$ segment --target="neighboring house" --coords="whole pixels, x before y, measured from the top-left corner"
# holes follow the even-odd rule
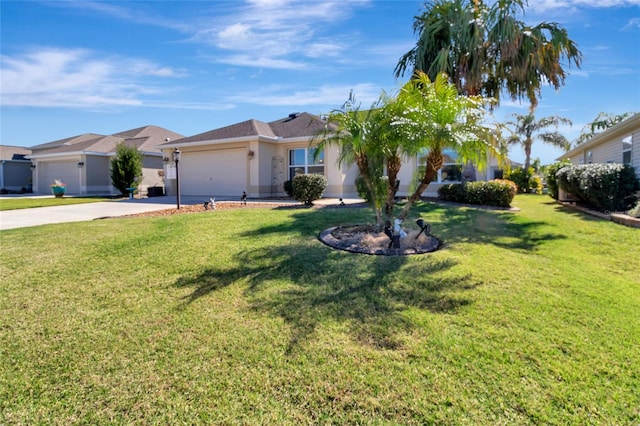
[[[597,163],[618,163],[633,166],[637,175],[640,179],[640,114],[636,114],[631,117],[596,135],[587,141],[578,145],[558,158],[558,160],[569,159],[574,165]]]
[[[245,190],[250,198],[284,196],[283,183],[298,174],[307,173],[323,174],[327,178],[328,186],[324,193],[325,197],[358,197],[354,181],[358,174],[356,167],[340,168],[337,163],[339,154],[337,146],[330,146],[314,161],[314,148],[309,145],[314,135],[326,126],[326,122],[319,117],[308,113],[294,113],[285,118],[267,123],[252,119],[185,138],[172,141],[161,145],[166,161],[165,170],[167,193],[176,194],[175,165],[172,160],[172,153],[176,147],[182,154],[178,164],[181,195],[211,197],[240,197]],[[479,174],[472,168],[464,168],[459,164],[455,153],[446,151],[445,165],[438,175],[438,181],[431,184],[425,192],[424,196],[437,196],[437,188],[446,183],[459,182],[464,173],[468,180],[488,180],[500,174],[496,159],[490,159],[488,171]],[[407,195],[410,183],[419,166],[417,157],[404,159],[399,177],[400,183],[399,195]]]
[[[31,192],[32,181],[31,162],[25,156],[31,154],[31,150],[25,147],[9,146],[0,146],[0,192],[5,193]]]
[[[139,185],[140,193],[145,194],[149,187],[164,186],[162,153],[157,146],[172,139],[181,139],[183,135],[155,126],[146,126],[106,136],[90,133],[51,142],[31,147],[32,153],[26,157],[31,160],[33,171],[33,192],[40,194],[51,194],[50,186],[56,179],[64,182],[67,187],[67,194],[116,194],[120,192],[111,185],[111,160],[116,154],[117,145],[124,142],[127,146],[135,146],[143,156],[143,178]]]

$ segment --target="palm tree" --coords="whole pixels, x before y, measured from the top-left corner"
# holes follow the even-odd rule
[[[395,76],[399,77],[410,71],[423,70],[433,81],[441,71],[449,75],[461,94],[472,95],[481,95],[494,98],[499,102],[501,92],[505,88],[513,100],[527,98],[533,109],[536,105],[542,85],[551,84],[557,90],[564,84],[566,73],[560,61],[580,67],[582,55],[573,41],[569,38],[566,30],[557,24],[544,22],[531,27],[515,17],[519,13],[523,13],[528,0],[503,0],[492,2],[491,7],[482,0],[433,0],[421,15],[414,18],[414,31],[419,37],[415,47],[401,57],[395,69]]]
[[[602,112],[601,111],[594,120],[583,127],[581,133],[575,141],[575,145],[578,145],[590,139],[597,134],[625,120],[635,114],[635,112],[627,112],[620,114],[613,114]]]
[[[382,225],[382,205],[386,197],[386,185],[382,179],[384,167],[383,152],[379,149],[380,141],[383,136],[378,130],[381,126],[380,122],[383,120],[382,105],[386,98],[382,97],[368,110],[361,111],[360,106],[356,105],[352,95],[350,95],[350,100],[344,104],[342,109],[335,110],[328,114],[325,128],[320,131],[312,138],[311,145],[316,146],[316,156],[328,146],[334,145],[339,147],[338,164],[348,166],[355,164],[371,196],[371,203],[376,215],[376,223],[380,228]]]
[[[455,85],[449,82],[446,74],[440,73],[433,82],[423,71],[416,71],[413,79],[402,88],[398,96],[408,105],[396,122],[401,123],[405,141],[404,152],[414,155],[428,149],[423,172],[419,179],[416,189],[409,197],[399,217],[405,220],[411,207],[421,196],[430,183],[436,178],[438,170],[443,166],[443,150],[450,149],[456,151],[463,162],[470,161],[480,169],[486,165],[488,151],[498,156],[496,146],[488,128],[481,124],[485,114],[485,101],[481,97],[460,95]]]
[[[524,169],[527,174],[529,171],[532,145],[535,139],[538,139],[545,143],[559,147],[566,150],[571,146],[566,137],[557,131],[551,131],[543,132],[543,130],[553,126],[557,128],[561,123],[568,124],[572,124],[570,120],[559,116],[552,116],[546,117],[536,120],[534,115],[531,113],[525,115],[513,114],[515,121],[508,121],[506,124],[507,128],[511,130],[511,135],[507,140],[510,145],[521,145],[525,153],[525,160]]]

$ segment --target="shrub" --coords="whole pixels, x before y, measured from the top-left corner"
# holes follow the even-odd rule
[[[542,178],[536,175],[531,178],[529,182],[530,184],[530,191],[533,192],[538,195],[542,195],[543,193],[543,185]]]
[[[283,188],[285,192],[286,192],[288,196],[292,196],[293,194],[293,184],[291,180],[288,180],[283,183]]]
[[[507,179],[514,182],[517,186],[520,193],[530,193],[533,188],[537,194],[542,194],[542,182],[540,178],[534,174],[534,170],[531,166],[525,174],[524,168],[518,168],[514,169],[505,175]]]
[[[640,218],[640,202],[638,203],[637,203],[635,207],[634,207],[626,213],[630,216],[636,218]]]
[[[634,206],[638,199],[635,193],[640,187],[640,182],[636,176],[634,168],[630,166],[618,164],[586,164],[588,165],[568,166],[561,169],[556,173],[559,187],[572,194],[581,202],[591,208],[601,211],[625,211]]]
[[[327,179],[323,175],[313,174],[299,174],[294,177],[292,185],[293,189],[293,197],[297,200],[304,203],[306,205],[311,205],[314,200],[320,199],[327,185]]]
[[[494,180],[487,182],[471,182],[464,184],[450,184],[440,187],[438,191],[439,198],[446,201],[459,202],[480,205],[485,205],[503,207],[509,207],[517,191],[517,186],[514,182],[507,180]]]
[[[464,186],[461,184],[447,184],[442,186],[438,190],[438,195],[441,200],[462,203],[467,202],[466,200]]]
[[[571,166],[573,164],[568,160],[563,160],[563,161],[552,164],[546,167],[545,177],[549,196],[557,200],[559,197],[559,189],[556,174],[559,170],[567,166]]]

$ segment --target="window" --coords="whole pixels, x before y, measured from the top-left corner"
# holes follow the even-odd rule
[[[592,151],[588,151],[587,154],[587,164],[592,164],[593,162],[593,156]]]
[[[437,178],[434,182],[443,183],[460,182],[462,177],[462,165],[458,163],[458,154],[454,151],[450,149],[444,149],[443,152],[444,162],[442,168],[438,172]],[[424,150],[417,156],[417,164],[418,176],[421,178],[424,174],[424,169],[426,162],[426,158],[429,152],[428,150]]]
[[[293,149],[289,150],[289,180],[293,179],[295,175],[302,174],[324,174],[324,152],[320,152],[317,160],[314,160],[315,148],[301,148],[299,149]]]
[[[630,135],[622,139],[622,161],[624,165],[632,165],[632,136]]]

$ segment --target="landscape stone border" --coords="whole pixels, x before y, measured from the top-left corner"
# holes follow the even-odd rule
[[[366,247],[356,244],[349,243],[334,237],[332,232],[343,227],[332,227],[321,232],[318,237],[320,241],[332,248],[358,254],[363,254],[385,256],[401,256],[423,254],[430,253],[435,251],[442,247],[442,241],[435,236],[429,236],[428,243],[414,248],[402,248],[398,249],[390,248],[374,248]]]

